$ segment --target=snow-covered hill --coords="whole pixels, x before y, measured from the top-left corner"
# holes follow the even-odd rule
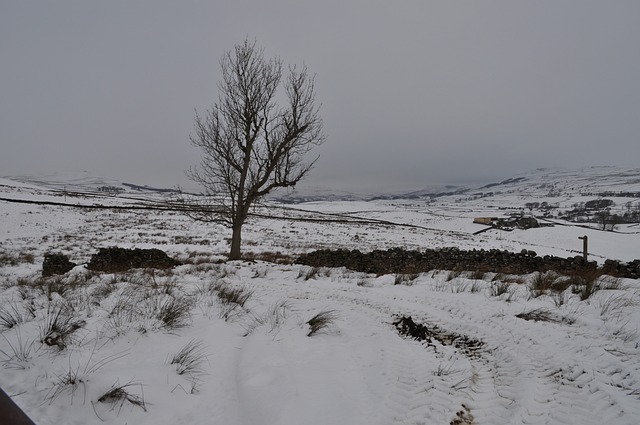
[[[173,188],[161,188],[124,182],[112,177],[103,177],[93,175],[87,171],[67,171],[49,175],[40,175],[4,176],[5,180],[23,183],[35,187],[54,190],[60,192],[101,193],[111,194],[128,193],[137,194],[144,193],[159,194],[176,192],[177,190]]]
[[[544,288],[555,280],[553,275],[506,276],[476,271],[437,270],[415,275],[381,275],[263,261],[289,258],[318,248],[355,248],[365,251],[390,247],[533,250],[542,255],[576,256],[582,247],[578,236],[589,235],[590,258],[600,263],[609,258],[627,261],[638,257],[640,233],[633,224],[620,225],[616,232],[598,230],[597,225],[573,223],[550,217],[556,226],[514,230],[489,229],[472,221],[477,216],[544,213],[543,209],[524,207],[529,202],[559,203],[554,212],[600,196],[580,192],[594,186],[585,180],[579,191],[566,184],[564,195],[549,192],[540,173],[523,179],[464,193],[433,198],[360,201],[314,202],[292,205],[269,203],[259,206],[244,229],[244,251],[249,262],[224,262],[230,231],[218,225],[195,222],[173,211],[132,208],[164,198],[159,194],[148,197],[98,195],[68,191],[63,199],[58,188],[0,179],[0,241],[0,386],[39,424],[187,424],[218,423],[231,425],[376,424],[635,424],[640,414],[640,280],[595,277],[585,298],[586,283]],[[89,272],[83,266],[100,247],[159,248],[185,264],[170,270],[135,270],[124,273]],[[60,251],[79,265],[65,276],[41,278],[44,254]],[[419,342],[401,333],[394,324],[410,316],[427,338]],[[631,190],[633,176],[617,176],[597,190]]]

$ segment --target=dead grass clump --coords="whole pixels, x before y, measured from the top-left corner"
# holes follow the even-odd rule
[[[601,276],[599,286],[600,284],[600,289],[605,290],[619,290],[623,289],[623,279],[611,276]]]
[[[596,269],[591,269],[589,270],[577,270],[568,278],[573,292],[579,295],[582,301],[589,299],[594,294],[602,288],[599,283],[599,280],[603,273]]]
[[[47,308],[46,315],[43,323],[39,326],[40,330],[40,342],[51,347],[56,347],[60,350],[64,350],[71,340],[72,334],[77,330],[84,326],[85,322],[77,318],[75,312],[68,302],[59,302],[55,303],[50,303]]]
[[[13,343],[2,334],[0,334],[7,344],[8,346],[7,351],[0,349],[0,355],[2,358],[2,365],[7,368],[16,369],[25,369],[28,367],[28,363],[32,357],[31,355],[35,341],[34,339],[30,340],[23,340],[20,332],[18,330],[16,341]]]
[[[399,273],[395,275],[394,281],[394,285],[401,285],[410,286],[414,285],[416,280],[420,277],[420,273],[411,273],[407,274],[401,273]]]
[[[0,267],[7,266],[15,266],[24,263],[33,264],[35,261],[35,257],[33,253],[27,252],[22,251],[17,253],[13,253],[2,250],[0,253]]]
[[[319,276],[320,268],[316,267],[303,267],[299,269],[298,279],[302,278],[303,280],[307,281],[311,279],[315,279]]]
[[[612,294],[598,300],[598,303],[600,307],[600,316],[610,318],[615,320],[619,320],[626,314],[625,311],[630,308],[634,307],[638,305],[638,301],[626,295],[616,295]]]
[[[70,367],[68,370],[63,373],[56,376],[54,384],[45,397],[49,402],[51,404],[64,393],[69,393],[71,398],[71,402],[72,404],[75,393],[80,385],[86,385],[85,379],[82,378],[79,372],[79,368],[74,369]]]
[[[459,277],[461,275],[461,271],[457,270],[452,270],[448,272],[445,278],[445,282],[446,280],[447,282]]]
[[[545,309],[540,308],[536,309],[530,311],[517,314],[515,317],[525,320],[530,321],[538,321],[553,322],[552,317],[553,317],[550,311]]]
[[[212,290],[216,292],[218,298],[224,303],[228,304],[230,303],[239,305],[240,307],[244,307],[247,301],[252,297],[253,291],[250,291],[243,288],[236,287],[232,287],[229,283],[223,281],[219,281],[212,285]]]
[[[270,251],[267,251],[259,253],[248,253],[244,255],[244,259],[250,261],[263,261],[278,264],[283,264],[290,265],[294,263],[294,257],[288,254],[285,254],[279,251],[274,252]]]
[[[155,296],[152,302],[152,317],[161,322],[166,329],[175,329],[183,327],[187,325],[191,316],[191,310],[193,306],[192,300],[184,296]]]
[[[507,279],[507,275],[503,273],[496,273],[492,276],[491,280],[492,282],[497,281],[506,281]]]
[[[552,283],[551,290],[556,293],[563,293],[572,286],[569,278],[565,276],[558,276],[554,282]]]
[[[204,349],[204,345],[203,341],[194,339],[189,342],[170,358],[169,364],[176,365],[176,372],[180,375],[187,375],[194,379],[203,374],[204,372],[202,365],[207,359]]]
[[[518,276],[511,276],[509,280],[507,280],[511,283],[517,284],[520,285],[526,284],[527,280],[525,276],[520,275]]]
[[[511,295],[510,288],[511,287],[510,283],[497,281],[498,282],[492,282],[489,288],[490,294],[490,295],[494,297],[498,297],[504,294],[508,294]]]
[[[539,272],[535,273],[532,279],[531,284],[531,289],[540,293],[543,293],[547,291],[552,289],[553,285],[556,280],[558,276],[554,271],[548,271],[543,273]]]
[[[565,317],[559,316],[546,309],[539,308],[530,311],[517,314],[515,317],[525,320],[535,322],[540,321],[554,323],[558,323],[573,324],[576,320],[570,317]]]
[[[108,391],[98,398],[97,402],[109,404],[114,408],[117,406],[119,412],[126,401],[132,405],[140,407],[143,411],[147,410],[144,398],[144,394],[142,388],[142,384],[130,382],[120,386],[116,381]],[[131,389],[138,386],[140,387],[140,395],[134,394]]]
[[[214,291],[218,299],[220,306],[220,310],[219,317],[227,321],[239,316],[244,312],[246,308],[245,305],[252,296],[254,292],[244,288],[238,287],[234,287],[230,284],[220,279],[219,281],[211,285],[211,290]]]
[[[9,303],[5,305],[0,305],[0,329],[5,329],[5,330],[13,328],[21,323],[25,322],[25,317],[23,313],[19,307],[14,303]]]
[[[327,330],[334,324],[338,317],[338,316],[335,310],[329,310],[318,313],[306,322],[309,325],[310,329],[306,336],[310,337]]]
[[[487,272],[485,268],[482,267],[478,269],[470,272],[469,275],[469,279],[476,280],[484,280]]]
[[[264,314],[260,315],[253,315],[250,322],[246,328],[245,336],[252,334],[258,327],[263,326],[267,327],[267,332],[271,333],[279,329],[285,322],[291,309],[291,304],[287,301],[279,301],[268,308]]]

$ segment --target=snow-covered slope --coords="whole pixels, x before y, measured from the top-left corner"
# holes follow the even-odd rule
[[[22,183],[35,187],[60,191],[86,193],[105,193],[109,194],[126,193],[131,193],[135,194],[144,193],[159,194],[176,192],[176,189],[161,188],[139,185],[131,183],[123,182],[115,178],[97,176],[93,175],[87,171],[67,171],[49,175],[33,175],[11,176],[4,177],[4,181],[10,181]]]
[[[126,209],[135,203],[127,196],[94,198],[68,193],[65,205],[18,203],[0,200],[0,386],[39,424],[191,424],[216,423],[232,425],[365,424],[635,424],[640,414],[640,280],[601,277],[593,294],[583,300],[578,287],[560,291],[535,289],[544,276],[520,276],[434,271],[414,276],[374,275],[339,269],[315,269],[305,266],[257,261],[223,262],[230,232],[221,226],[195,222],[171,211]],[[551,195],[541,188],[527,194],[508,188],[525,187],[522,181],[481,189],[482,195],[467,193],[431,199],[313,202],[290,206],[267,202],[244,228],[244,251],[249,258],[279,258],[321,248],[356,248],[364,251],[389,247],[533,250],[541,254],[573,256],[582,248],[577,236],[588,235],[593,260],[638,258],[639,229],[628,223],[613,233],[571,223],[535,229],[504,231],[496,229],[474,234],[485,226],[473,223],[473,217],[524,210],[527,202],[557,201],[569,209],[581,194]],[[169,271],[138,270],[120,274],[89,272],[83,266],[100,247],[159,248],[186,264]],[[0,180],[0,198],[38,201],[57,198],[55,189]],[[61,252],[80,265],[65,277],[40,278],[42,260],[46,252]],[[399,333],[393,323],[408,316],[429,330],[429,339],[420,342]],[[322,312],[329,318],[326,327],[310,337],[310,319]],[[248,295],[243,306],[229,302],[220,294],[234,290]],[[95,209],[79,208],[76,204],[105,205]]]

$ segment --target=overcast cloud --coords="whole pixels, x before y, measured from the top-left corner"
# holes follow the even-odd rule
[[[187,185],[184,170],[198,161],[199,153],[187,142],[196,109],[203,111],[216,100],[220,56],[248,36],[264,47],[268,56],[278,55],[287,63],[305,63],[316,76],[316,86],[328,141],[316,151],[322,156],[306,183],[351,189],[414,189],[433,184],[491,180],[509,177],[538,167],[605,165],[638,166],[640,125],[640,2],[633,0],[468,1],[294,1],[195,1],[189,0],[117,1],[31,1],[5,0],[0,7],[0,175],[43,174],[65,170],[84,170],[134,183],[163,186]]]

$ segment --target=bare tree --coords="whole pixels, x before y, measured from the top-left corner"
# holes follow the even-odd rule
[[[222,223],[233,229],[229,259],[239,259],[241,255],[241,232],[252,205],[276,188],[292,187],[306,176],[317,159],[305,161],[305,154],[324,141],[323,124],[315,99],[314,78],[309,75],[306,66],[299,68],[291,65],[285,73],[280,58],[264,59],[264,49],[257,47],[255,41],[246,40],[224,54],[220,62],[222,78],[218,84],[219,100],[202,116],[195,112],[195,134],[190,136],[191,143],[202,150],[201,162],[186,173],[190,179],[204,187],[208,200],[205,208],[201,203],[188,207],[189,215],[196,219]]]

